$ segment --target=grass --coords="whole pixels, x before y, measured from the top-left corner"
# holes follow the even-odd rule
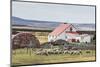
[[[66,54],[52,55],[47,56],[43,55],[35,55],[34,53],[28,53],[27,55],[27,50],[25,49],[18,49],[17,51],[16,49],[16,54],[12,53],[12,65],[21,65],[34,64],[38,64],[51,63],[67,62],[71,62],[82,61],[95,61],[95,51],[93,51],[95,50],[91,51],[91,53],[86,53],[86,50],[82,51],[83,54],[81,55],[70,55]],[[30,48],[30,51],[29,52],[32,50]]]
[[[48,42],[48,36],[36,36],[39,40],[41,44],[47,42]]]

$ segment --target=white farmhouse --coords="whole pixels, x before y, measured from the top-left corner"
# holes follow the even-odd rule
[[[65,40],[69,42],[88,42],[86,43],[91,42],[91,36],[87,34],[81,34],[81,35],[78,33],[76,28],[71,24],[63,23],[65,24],[61,24],[51,32],[48,36],[48,41],[50,42],[51,41],[55,41],[60,39]]]

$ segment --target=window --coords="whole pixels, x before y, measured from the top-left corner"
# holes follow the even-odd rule
[[[70,32],[72,32],[72,27],[70,27]]]
[[[67,39],[67,36],[64,37]]]

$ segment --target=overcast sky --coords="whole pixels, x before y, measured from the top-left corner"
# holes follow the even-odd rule
[[[95,23],[95,7],[93,6],[84,6],[68,5],[54,4],[38,3],[22,2],[18,2],[14,1],[13,3],[12,1],[12,16],[20,17],[21,18],[32,20],[36,20],[51,21],[63,22],[72,23]]]

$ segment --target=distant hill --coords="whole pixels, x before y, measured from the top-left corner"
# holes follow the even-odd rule
[[[27,26],[31,26],[37,28],[52,28],[52,29],[58,26],[60,23],[58,22],[45,21],[32,20],[29,20],[16,17],[12,17],[12,25],[17,25],[22,26],[20,25]]]
[[[81,24],[73,23],[73,25],[78,29],[76,30],[85,31],[95,31],[95,24]]]
[[[32,20],[24,19],[12,16],[12,25],[15,26],[28,26],[32,27],[36,29],[45,29],[43,30],[48,29],[52,29],[52,30],[58,26],[60,26],[58,25],[62,23],[60,22],[46,21]],[[95,24],[91,24],[77,23],[70,23],[73,24],[77,29],[78,30],[86,30],[86,31],[90,30],[94,31],[95,29]]]

